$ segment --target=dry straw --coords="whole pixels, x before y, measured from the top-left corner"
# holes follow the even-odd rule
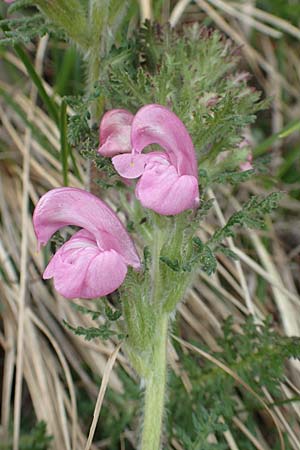
[[[3,304],[2,317],[3,325],[0,341],[4,353],[1,414],[1,433],[4,438],[8,436],[12,393],[15,388],[14,419],[14,450],[18,448],[20,425],[22,421],[22,378],[37,420],[46,420],[49,433],[53,435],[53,447],[61,450],[110,449],[110,439],[96,444],[92,442],[107,385],[121,395],[124,389],[116,369],[119,365],[135,380],[135,376],[119,346],[112,340],[89,343],[65,330],[61,325],[63,318],[74,325],[91,326],[91,317],[83,316],[79,317],[69,303],[47,289],[41,279],[44,262],[42,254],[36,252],[36,242],[27,206],[29,198],[34,204],[46,190],[63,185],[59,161],[46,150],[36,136],[29,131],[23,120],[9,105],[2,102],[0,106],[1,130],[6,149],[0,156],[0,207],[2,220],[0,228],[0,263],[6,277],[0,284],[0,293]],[[217,338],[221,333],[221,325],[226,317],[234,315],[237,331],[241,331],[241,325],[246,315],[253,313],[259,322],[265,317],[270,309],[278,313],[278,327],[282,333],[299,335],[299,311],[300,299],[294,284],[294,273],[288,258],[293,256],[290,249],[285,249],[277,237],[277,229],[271,229],[268,235],[273,245],[267,250],[257,232],[246,233],[252,245],[250,254],[242,250],[231,239],[228,244],[240,258],[239,264],[220,256],[217,274],[210,278],[200,271],[193,286],[187,294],[185,303],[180,306],[179,312],[186,339],[195,338],[214,351],[218,350]],[[280,73],[274,55],[266,58],[272,39],[277,39],[283,32],[299,39],[300,31],[289,23],[257,8],[253,1],[249,18],[241,4],[216,0],[197,0],[196,4],[180,0],[169,14],[170,23],[174,26],[185,20],[185,12],[191,9],[198,14],[209,15],[213,22],[242,48],[243,54],[258,77],[266,93],[270,94],[270,86],[275,83],[281,94],[274,102],[272,111],[274,131],[279,127],[283,116],[288,118],[300,109],[298,84],[300,79],[300,58],[293,48],[289,47],[284,57],[289,69],[286,78]],[[23,84],[13,86],[3,80],[0,84],[58,154],[60,148],[58,128],[36,102],[36,95],[21,63],[12,52],[6,51],[2,57],[18,71]],[[210,193],[216,199],[214,213],[199,231],[199,235],[205,239],[235,210],[239,209],[239,199],[259,190],[258,186],[248,182],[235,197],[230,189]],[[264,399],[259,400],[272,417],[279,434],[286,432],[291,448],[299,449],[300,408],[294,403],[268,410],[266,403],[272,400],[266,390]],[[74,373],[86,396],[97,404],[88,441],[87,437],[89,424],[84,423],[77,417],[75,388],[72,373]],[[286,377],[281,386],[283,397],[287,399],[299,394],[299,365],[291,365],[286,372]],[[234,418],[234,424],[258,450],[269,450],[267,444],[257,428],[254,433],[245,426],[242,415]],[[181,378],[188,393],[191,388],[191,383],[171,343],[169,349],[169,365]],[[39,42],[35,67],[42,75],[47,37]],[[255,296],[255,288],[261,276],[269,285],[263,305]],[[254,49],[247,39],[247,27],[254,27],[260,34],[259,46]],[[230,450],[241,450],[230,429],[225,436]],[[151,2],[141,0],[142,17],[152,17]],[[134,433],[125,429],[119,446],[123,449],[125,438],[135,445]],[[297,201],[289,199],[283,205],[287,210],[300,211]],[[293,99],[293,110],[282,100],[284,91]],[[102,379],[101,390],[89,375],[89,370]],[[70,185],[78,187],[83,186],[74,176],[70,175]],[[76,156],[80,172],[84,174],[84,163],[80,157]],[[186,350],[199,351],[185,342],[180,342]],[[52,87],[43,80],[46,91],[53,96]],[[182,448],[174,438],[171,444],[174,449]],[[243,383],[236,374],[230,373],[238,383]],[[62,101],[57,94],[54,98],[58,105]],[[168,15],[166,6],[163,14]],[[68,114],[74,113],[69,107]]]

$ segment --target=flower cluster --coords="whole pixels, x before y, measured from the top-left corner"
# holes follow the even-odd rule
[[[53,234],[64,226],[73,225],[81,228],[54,254],[43,275],[44,280],[53,277],[56,290],[66,298],[93,298],[106,295],[117,289],[124,282],[128,265],[138,270],[140,266],[140,260],[132,240],[116,215],[103,201],[86,191],[73,188],[58,188],[48,192],[40,199],[34,211],[33,222],[35,231],[39,244],[46,244]],[[127,111],[119,109],[110,111],[105,114],[100,125],[100,154],[111,157],[115,168],[121,176],[128,179],[139,178],[135,192],[144,207],[149,208],[162,215],[174,215],[188,209],[197,207],[199,199],[197,161],[192,141],[185,127],[176,115],[163,106],[154,104],[145,106],[134,115]],[[152,144],[159,144],[164,150],[152,151],[142,154],[143,149]]]
[[[128,111],[119,109],[110,111],[105,114],[100,125],[100,144],[99,153],[104,156],[112,157],[113,166],[122,177],[129,179],[139,178],[135,192],[143,206],[163,215],[174,215],[198,206],[199,202],[198,175],[197,161],[192,141],[185,127],[176,115],[163,106],[155,104],[143,106],[134,116]],[[151,144],[157,144],[166,151],[150,151],[146,153],[141,152]]]

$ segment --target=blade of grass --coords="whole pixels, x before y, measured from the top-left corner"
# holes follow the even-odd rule
[[[285,158],[279,169],[277,173],[278,178],[282,178],[294,163],[295,161],[299,159],[300,153],[300,149],[297,145],[295,148],[285,155]]]
[[[266,139],[261,143],[257,146],[255,148],[253,151],[255,157],[259,156],[263,154],[275,143],[279,140],[284,138],[295,132],[300,130],[300,120],[298,119],[292,121],[284,127],[277,133],[275,133]]]
[[[15,45],[15,50],[21,60],[26,68],[30,77],[32,81],[35,85],[38,91],[39,95],[43,101],[49,113],[57,125],[59,124],[59,116],[58,111],[53,100],[49,96],[46,91],[41,80],[34,67],[30,59],[27,54],[20,45]]]
[[[69,80],[71,75],[74,70],[76,65],[77,53],[74,47],[68,47],[64,53],[63,57],[59,57],[60,55],[56,55],[57,62],[56,65],[56,71],[57,75],[55,81],[54,87],[54,91],[60,95],[66,95],[68,92]]]
[[[120,342],[108,359],[103,376],[99,392],[94,411],[92,423],[90,428],[85,450],[89,450],[91,447],[98,420],[101,410],[105,393],[109,382],[109,378],[115,362],[119,351],[121,347],[121,343]]]
[[[71,159],[75,176],[77,177],[79,181],[82,181],[82,178],[79,171],[76,160],[75,156],[74,156],[72,148],[69,145],[69,152]]]
[[[31,129],[31,131],[36,140],[53,156],[57,158],[57,153],[46,137],[42,134],[33,121],[30,121],[26,113],[15,100],[12,96],[11,93],[6,90],[6,86],[2,86],[0,82],[0,96],[2,96],[6,104],[10,106],[14,111],[21,119],[26,127]]]
[[[64,186],[68,186],[68,163],[69,149],[69,145],[67,139],[67,105],[65,101],[63,100],[61,104],[60,111],[60,131],[61,153],[61,159],[63,179]]]
[[[21,250],[20,273],[18,308],[18,324],[17,347],[16,370],[15,390],[14,401],[14,407],[13,446],[13,450],[18,450],[20,441],[21,416],[23,379],[24,373],[24,344],[25,330],[26,312],[25,305],[28,286],[28,272],[27,268],[28,262],[29,227],[28,222],[29,218],[28,214],[29,204],[30,176],[30,163],[32,136],[31,128],[25,129],[24,144],[23,168],[22,175],[22,228]],[[35,64],[36,68],[41,74],[48,41],[47,36],[44,36],[39,42],[36,55]],[[32,81],[30,96],[32,103],[32,107],[28,113],[28,120],[32,122],[35,112],[35,106],[37,98],[37,86]],[[39,77],[35,69],[33,70],[38,78]]]

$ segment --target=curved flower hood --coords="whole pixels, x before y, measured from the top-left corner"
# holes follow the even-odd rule
[[[105,203],[95,196],[83,190],[72,188],[58,188],[50,191],[41,197],[35,209],[33,219],[34,228],[39,244],[46,244],[53,234],[59,229],[68,225],[74,225],[83,228],[74,234],[56,253],[52,258],[43,275],[45,279],[53,277],[56,290],[66,298],[92,298],[107,295],[119,287],[125,279],[128,264],[136,269],[140,269],[140,261],[133,243],[125,228],[116,215]]]
[[[111,157],[120,153],[131,152],[131,140],[130,142],[131,125],[134,117],[133,114],[126,110],[120,109],[115,109],[105,113],[100,124],[99,136],[100,144],[98,151],[101,155]]]

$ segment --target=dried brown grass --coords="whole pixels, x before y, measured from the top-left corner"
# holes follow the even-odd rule
[[[2,139],[6,142],[7,152],[1,153],[0,206],[2,221],[0,231],[0,264],[6,276],[0,283],[2,330],[0,334],[0,344],[4,353],[1,416],[1,435],[4,440],[8,436],[10,416],[14,415],[14,449],[18,448],[20,424],[22,420],[22,381],[24,379],[37,420],[46,420],[49,433],[53,435],[53,448],[63,450],[71,450],[110,448],[109,439],[96,444],[92,444],[92,435],[101,407],[107,385],[121,394],[124,388],[115,368],[120,364],[130,376],[135,377],[122,351],[114,340],[89,343],[65,330],[61,325],[62,318],[75,325],[92,326],[91,318],[84,316],[79,318],[68,302],[55,293],[51,294],[41,279],[44,263],[42,254],[36,251],[36,242],[27,205],[29,199],[35,204],[40,196],[47,190],[63,184],[59,161],[48,153],[13,110],[2,102],[0,108]],[[271,311],[278,316],[278,330],[288,335],[300,335],[300,300],[290,256],[279,240],[275,228],[270,228],[271,248],[267,251],[258,232],[249,232],[248,237],[252,244],[250,255],[239,249],[232,239],[228,241],[228,246],[238,254],[240,261],[234,264],[221,256],[217,273],[210,278],[200,272],[179,309],[181,323],[186,337],[201,340],[213,350],[219,349],[216,339],[220,334],[222,322],[229,314],[234,316],[238,327],[242,326],[243,318],[251,312],[259,322]],[[239,45],[268,95],[275,91],[272,113],[273,131],[281,127],[283,114],[289,115],[286,105],[282,104],[281,95],[284,89],[294,98],[294,110],[299,110],[299,90],[296,84],[300,77],[300,58],[292,47],[287,54],[294,76],[287,80],[279,72],[270,39],[275,39],[283,32],[298,38],[300,31],[286,22],[256,8],[253,1],[250,15],[245,13],[240,4],[229,3],[219,0],[197,0],[197,8],[209,15],[218,27]],[[8,50],[3,57],[18,69],[24,86],[16,86],[0,81],[2,86],[59,153],[59,133],[54,123],[36,103],[36,95],[21,62]],[[286,431],[291,447],[296,450],[300,449],[300,409],[296,402],[273,410],[272,415],[279,432]],[[198,233],[204,238],[212,233],[217,223],[222,224],[230,211],[239,209],[239,200],[229,188],[210,195],[217,197],[214,213]],[[96,407],[90,438],[87,442],[88,424],[82,423],[76,411],[76,392],[73,379],[74,373],[88,396],[95,401]],[[286,380],[282,384],[282,393],[287,400],[300,390],[300,365],[292,362],[287,369]],[[258,450],[270,448],[257,429],[257,437],[245,426],[241,417],[235,417],[234,423]],[[188,393],[192,384],[181,365],[171,341],[169,347],[169,363],[173,370],[180,375]],[[182,20],[191,1],[180,0],[170,14],[170,22],[174,26]],[[254,49],[248,42],[246,25],[262,32],[260,50]],[[269,284],[264,305],[255,297],[255,289],[259,276]],[[41,74],[46,42],[46,38],[39,43],[36,59],[36,68]],[[83,368],[83,364],[103,380],[100,392],[95,382]],[[231,450],[239,450],[239,445],[228,430],[225,437]],[[248,182],[239,196],[244,196],[260,188]],[[144,16],[151,14],[151,3],[141,1]],[[75,177],[70,174],[70,185],[83,187]],[[124,430],[125,435],[135,442],[134,436],[130,430]],[[82,175],[84,171],[84,162],[78,156],[78,162]],[[172,440],[173,449],[182,449],[177,440]],[[264,401],[272,402],[270,393],[266,392]],[[197,351],[185,342],[183,346],[193,351]],[[51,87],[45,82],[45,89],[51,94]],[[294,429],[288,424],[293,416]],[[13,406],[11,402],[13,390],[15,400]]]

